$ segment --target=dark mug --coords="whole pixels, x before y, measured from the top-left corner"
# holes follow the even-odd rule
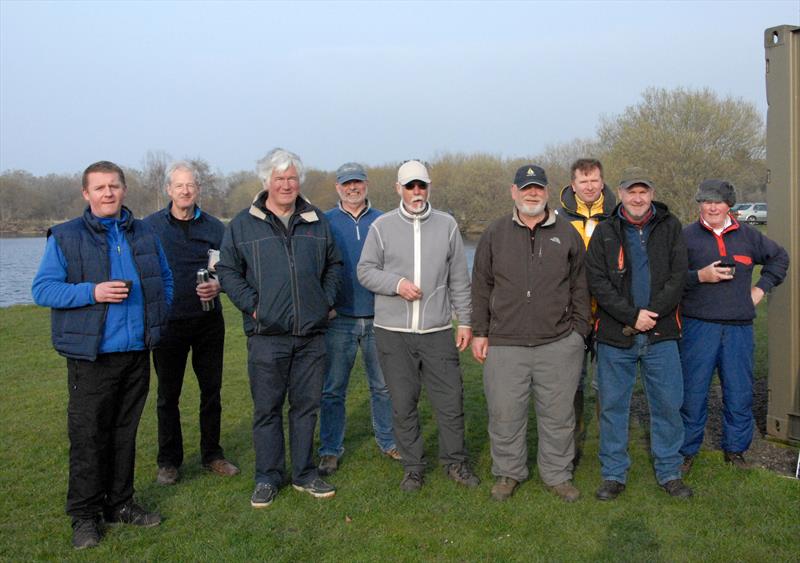
[[[717,267],[722,268],[728,268],[731,276],[735,275],[736,264],[734,259],[728,256],[723,256],[725,257],[721,257],[720,261]]]
[[[123,282],[127,289],[129,293],[131,289],[133,282],[132,280],[124,279],[113,279],[108,281],[121,282]]]

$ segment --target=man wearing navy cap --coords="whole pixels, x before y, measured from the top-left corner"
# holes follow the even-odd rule
[[[377,444],[383,453],[395,460],[401,459],[393,438],[391,398],[378,359],[373,329],[374,307],[374,295],[359,283],[355,272],[370,225],[382,213],[371,207],[368,198],[368,182],[366,170],[359,163],[347,162],[337,170],[336,188],[340,201],[336,207],[326,212],[335,241],[344,259],[342,282],[334,307],[335,316],[330,321],[326,335],[327,359],[320,414],[320,462],[318,470],[321,476],[330,475],[338,469],[339,460],[344,452],[345,420],[345,408],[347,388],[357,352],[360,347],[369,388],[372,424]]]
[[[755,308],[767,292],[784,281],[789,259],[785,249],[752,227],[738,222],[729,212],[736,201],[736,191],[732,184],[719,178],[701,182],[696,195],[700,214],[699,220],[685,227],[683,231],[688,250],[689,266],[686,291],[681,304],[683,319],[683,338],[680,345],[684,382],[684,397],[681,411],[685,432],[681,453],[684,457],[683,472],[688,472],[702,444],[707,415],[708,391],[714,371],[718,372],[723,391],[723,425],[722,446],[725,462],[743,470],[750,467],[743,455],[752,441],[754,425],[752,410],[753,360],[754,344],[753,323],[756,313]],[[755,265],[763,265],[757,284],[751,286]]]
[[[477,361],[484,364],[484,388],[488,406],[493,475],[497,478],[490,494],[494,500],[503,501],[512,495],[519,483],[527,479],[527,429],[529,400],[533,394],[538,426],[537,466],[542,482],[565,502],[576,501],[581,495],[572,483],[574,447],[574,397],[580,378],[584,354],[584,340],[590,332],[590,302],[584,270],[585,246],[579,233],[562,217],[548,207],[547,175],[541,167],[529,163],[517,171],[510,193],[515,205],[512,213],[493,222],[483,234],[476,250],[472,280],[473,330],[472,354]]]

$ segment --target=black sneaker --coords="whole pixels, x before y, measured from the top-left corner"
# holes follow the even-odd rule
[[[251,497],[251,506],[255,508],[264,508],[270,505],[278,494],[278,490],[272,485],[268,483],[257,483],[253,494]]]
[[[99,544],[102,534],[97,519],[76,519],[72,524],[73,531],[72,542],[74,549],[78,550],[95,547]]]
[[[468,487],[477,487],[480,483],[480,479],[470,470],[469,466],[465,461],[460,463],[454,463],[445,467],[445,471],[449,479]]]
[[[322,476],[328,476],[334,474],[338,469],[338,458],[333,455],[321,455],[320,462],[318,468],[318,474]]]
[[[106,522],[110,524],[126,524],[144,527],[151,527],[158,526],[161,522],[161,518],[159,514],[155,512],[149,512],[139,505],[131,501],[112,511],[106,512],[105,517]]]
[[[680,479],[673,479],[661,485],[662,487],[670,496],[678,498],[688,498],[693,496],[693,491]]]
[[[297,484],[292,485],[294,489],[303,492],[305,492],[316,498],[329,498],[335,496],[336,490],[334,486],[324,481],[320,478],[317,478],[306,484],[301,485]]]
[[[413,471],[406,471],[400,485],[401,489],[405,492],[411,492],[420,490],[424,482],[424,479],[422,473]]]
[[[604,501],[616,499],[625,489],[627,485],[614,480],[604,480],[602,484],[597,490],[595,495],[598,500]]]

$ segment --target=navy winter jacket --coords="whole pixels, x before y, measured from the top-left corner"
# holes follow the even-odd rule
[[[173,291],[172,275],[158,239],[148,225],[134,218],[130,211],[123,207],[120,220],[94,217],[88,207],[82,216],[54,227],[48,231],[47,247],[32,287],[33,298],[37,304],[51,307],[51,331],[54,348],[61,354],[69,358],[94,361],[98,354],[141,350],[156,346],[164,333]],[[133,284],[128,297],[120,304],[96,303],[94,299],[94,285],[112,279],[130,279]]]
[[[210,314],[219,314],[221,310],[219,296],[214,300],[215,308],[210,311],[203,311],[201,302],[196,292],[197,280],[197,270],[208,267],[208,250],[220,248],[225,228],[221,221],[198,208],[193,219],[189,221],[188,230],[184,229],[170,212],[172,202],[166,208],[156,212],[144,219],[154,230],[158,236],[168,260],[173,275],[175,287],[175,296],[170,313],[170,320],[175,320],[195,318]]]
[[[262,191],[250,208],[239,213],[226,228],[217,270],[222,287],[232,301],[243,313],[244,330],[247,335],[288,335],[303,336],[324,332],[327,326],[328,314],[334,304],[341,279],[342,261],[328,223],[322,212],[301,197],[297,198],[287,231],[280,219],[266,208],[267,191]]]
[[[374,317],[374,294],[362,286],[357,278],[357,267],[368,231],[373,221],[383,213],[371,207],[367,201],[367,206],[358,217],[354,217],[341,207],[341,203],[335,208],[324,212],[329,221],[332,233],[343,259],[343,270],[342,281],[335,305],[337,313],[353,317]]]
[[[758,264],[763,265],[760,277],[756,285],[766,293],[784,281],[790,259],[786,250],[751,226],[739,222],[731,216],[732,224],[719,235],[699,221],[686,226],[683,231],[688,251],[688,275],[686,289],[681,305],[683,315],[707,321],[735,324],[750,324],[756,315],[750,292],[754,267]],[[735,263],[735,274],[732,280],[715,283],[700,283],[697,271],[724,257],[731,257]]]

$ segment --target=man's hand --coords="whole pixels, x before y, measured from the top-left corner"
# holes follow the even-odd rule
[[[397,293],[404,299],[408,301],[414,301],[422,298],[422,294],[420,288],[415,285],[407,279],[402,279],[399,284]]]
[[[472,354],[476,361],[483,364],[487,356],[488,350],[488,337],[475,337],[472,341],[471,348]]]
[[[120,303],[128,297],[129,291],[125,282],[123,281],[109,281],[96,284],[94,288],[94,298],[96,303]]]
[[[211,301],[220,293],[221,287],[217,279],[212,278],[207,282],[196,285],[196,291],[201,301]]]
[[[765,294],[763,290],[756,286],[751,287],[751,298],[754,306],[757,306],[763,298]]]
[[[637,318],[634,328],[641,332],[645,332],[651,330],[656,324],[658,318],[658,314],[651,311],[645,309],[641,309]]]
[[[472,338],[472,332],[471,327],[463,327],[459,326],[456,335],[455,339],[455,343],[459,351],[460,352],[464,351],[469,345]]]
[[[717,260],[698,271],[698,278],[701,283],[718,283],[722,281],[727,281],[733,279],[733,273],[731,272],[731,268],[727,267],[719,266],[721,261]]]
[[[337,312],[335,309],[331,309],[328,314],[328,320],[332,320],[337,317]]]

